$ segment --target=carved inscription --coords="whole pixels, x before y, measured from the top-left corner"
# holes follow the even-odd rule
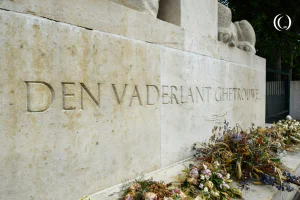
[[[89,99],[94,105],[96,109],[100,109],[101,97],[109,95],[112,101],[119,105],[126,106],[152,106],[158,103],[166,105],[194,104],[215,102],[232,101],[240,101],[255,100],[259,99],[259,90],[255,88],[222,87],[212,88],[214,87],[192,85],[194,86],[166,85],[159,86],[155,85],[134,85],[124,84],[120,85],[112,84],[108,84],[94,83],[94,85],[82,83],[68,82],[61,82],[61,88],[55,88],[49,83],[41,81],[25,81],[27,96],[27,112],[43,112],[49,109],[53,103],[53,101],[56,101],[55,96],[56,92],[61,92],[62,95],[61,100],[62,110],[66,111],[70,111],[78,109],[84,110],[87,104],[84,99]],[[41,104],[41,106],[37,106],[35,105],[38,100],[34,101],[37,97],[45,100]],[[101,94],[102,87],[109,87],[104,91],[109,91],[109,94]],[[37,87],[42,88],[38,90],[32,88]],[[78,106],[76,102],[81,102]]]
[[[45,82],[41,81],[25,81],[25,82],[27,89],[27,111],[30,112],[43,112],[47,110],[51,105],[53,102],[55,98],[55,93],[53,87],[49,84]],[[50,98],[46,98],[51,100],[49,102],[47,99],[45,104],[38,102],[40,103],[35,102],[35,104],[44,104],[36,106],[37,108],[38,109],[33,109],[32,106],[33,103],[32,102],[34,99],[34,95],[32,95],[32,91],[34,90],[38,93],[41,95],[50,95]],[[45,92],[41,92],[41,90],[43,91],[47,91]],[[34,88],[33,90],[33,87],[36,87]],[[36,89],[35,88],[38,88],[39,89]]]

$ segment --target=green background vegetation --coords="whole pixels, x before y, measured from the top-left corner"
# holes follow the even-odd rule
[[[256,43],[257,55],[267,59],[267,68],[271,68],[284,71],[289,72],[293,80],[300,80],[300,0],[247,0],[249,1],[241,0],[220,0],[218,1],[228,6],[232,10],[233,22],[245,19],[251,23],[255,31],[257,39]],[[276,15],[280,14],[280,13],[289,15],[292,20],[292,25],[290,29],[286,31],[278,31],[274,28],[273,21]],[[282,17],[281,23],[283,26],[288,24],[288,19]]]

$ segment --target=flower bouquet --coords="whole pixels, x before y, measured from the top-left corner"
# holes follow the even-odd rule
[[[213,130],[213,134],[208,143],[196,143],[193,148],[195,152],[195,156],[200,160],[209,163],[219,162],[224,164],[225,169],[237,179],[241,180],[241,187],[249,188],[247,182],[250,178],[256,180],[253,184],[266,184],[274,186],[279,190],[288,191],[293,191],[294,189],[289,183],[300,185],[299,178],[286,171],[287,169],[281,162],[280,158],[286,153],[285,151],[287,143],[287,139],[292,138],[295,132],[290,129],[282,129],[281,125],[274,125],[268,128],[254,127],[254,124],[249,130],[244,131],[238,126],[231,129],[226,122],[224,128],[216,127]],[[293,143],[297,143],[297,140],[293,140]]]
[[[234,198],[240,198],[242,194],[240,190],[231,186],[232,181],[230,178],[230,174],[225,171],[227,170],[216,161],[212,164],[205,162],[201,162],[198,166],[192,165],[184,171],[186,175],[186,178],[181,187],[184,192],[193,199],[202,200],[206,200],[210,199],[212,200],[225,199],[223,200]]]
[[[148,180],[137,180],[132,183],[129,183],[130,186],[125,186],[123,190],[123,194],[120,198],[120,200],[183,200],[187,198],[187,197],[179,188],[175,187],[174,187],[172,183],[168,184],[165,184],[162,182],[153,181],[152,179]]]

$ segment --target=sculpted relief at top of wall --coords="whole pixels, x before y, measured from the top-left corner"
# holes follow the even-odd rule
[[[231,10],[227,7],[220,3],[218,3],[218,37],[219,41],[223,41],[221,42],[227,43],[231,46],[235,46],[245,51],[250,52],[255,54],[256,53],[255,46],[256,40],[256,36],[254,30],[252,26],[249,22],[245,20],[239,21],[233,23],[232,20],[232,15]]]
[[[111,1],[125,6],[141,12],[152,15],[152,16],[157,17],[159,6],[159,1],[161,0],[109,0]]]
[[[230,9],[222,4],[218,2],[218,40],[228,44],[232,47],[236,47],[242,50],[255,54],[256,52],[255,46],[256,38],[254,30],[252,26],[249,22],[245,20],[239,21],[232,23],[232,14]],[[157,17],[158,12],[159,8],[159,4],[160,0],[109,0],[111,1],[125,6],[138,11]],[[170,12],[172,11],[170,7],[169,9],[164,12]],[[180,1],[172,2],[175,3],[179,3],[181,7]],[[169,3],[169,0],[164,2]],[[171,17],[176,17],[175,15]],[[171,21],[173,20],[168,20]]]

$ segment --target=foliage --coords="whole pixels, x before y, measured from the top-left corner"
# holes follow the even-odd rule
[[[288,70],[293,68],[294,78],[300,78],[300,5],[300,0],[274,0],[270,1],[260,0],[243,1],[237,0],[227,0],[229,1],[220,0],[221,3],[226,4],[231,8],[233,15],[233,21],[239,21],[245,19],[251,23],[256,33],[257,39],[256,45],[257,55],[261,56],[267,59],[267,67],[271,68],[284,69],[285,66],[287,71]],[[290,29],[286,31],[278,31],[274,28],[273,21],[276,15],[281,13],[289,15],[292,21],[292,25]],[[287,18],[282,18],[281,22],[285,26],[288,22]]]
[[[184,170],[183,179],[179,175],[178,179],[179,183],[170,183],[158,182],[151,179],[147,180],[140,179],[128,182],[123,185],[122,194],[119,200],[227,200],[241,198],[243,189],[250,190],[248,182],[250,179],[254,180],[253,184],[261,185],[265,184],[273,186],[282,191],[294,191],[292,184],[300,186],[300,176],[296,176],[289,172],[281,162],[281,157],[285,155],[287,149],[292,149],[293,145],[300,143],[300,122],[292,119],[288,116],[288,120],[281,120],[277,123],[265,128],[252,126],[247,130],[243,131],[238,125],[233,128],[229,127],[229,123],[225,121],[224,127],[214,127],[212,135],[207,143],[195,143],[193,146],[194,154],[198,160]],[[236,188],[232,186],[232,178],[240,180],[240,187]],[[92,200],[88,197],[84,197],[80,200]]]
[[[300,125],[299,121],[291,119],[292,120],[280,120],[275,124],[271,127],[269,127],[269,130],[280,133],[284,139],[284,143],[288,145],[300,143]]]
[[[192,165],[184,171],[186,174],[186,178],[181,187],[182,187],[183,192],[194,199],[195,198],[206,200],[210,199],[212,200],[216,200],[220,199],[224,200],[234,198],[240,198],[242,195],[240,190],[231,186],[230,174],[225,171],[227,170],[217,162],[212,164],[205,162],[201,162],[198,166]]]
[[[224,128],[216,127],[213,130],[213,134],[208,143],[196,143],[193,147],[195,151],[195,156],[201,160],[210,163],[218,162],[222,163],[222,167],[236,178],[242,181],[240,186],[248,188],[247,181],[250,179],[256,179],[255,184],[266,184],[276,186],[277,189],[282,190],[292,191],[295,189],[289,184],[292,183],[299,185],[300,176],[299,178],[286,171],[287,170],[281,163],[280,157],[284,156],[286,152],[285,149],[293,144],[300,143],[300,126],[298,121],[294,120],[283,120],[278,123],[268,128],[264,128],[260,127],[254,128],[254,124],[250,129],[246,131],[241,130],[238,126],[231,129],[226,122]]]
[[[123,189],[123,193],[120,198],[120,200],[153,200],[159,199],[174,200],[180,200],[185,198],[186,197],[181,191],[181,190],[175,187],[171,184],[165,184],[162,182],[152,181],[154,180],[151,179],[147,180],[136,180],[133,182],[127,183]]]

